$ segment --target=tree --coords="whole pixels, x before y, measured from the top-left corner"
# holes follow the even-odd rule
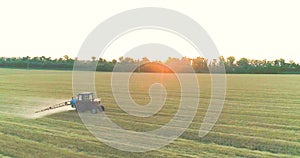
[[[96,58],[97,57],[93,56],[91,57],[92,61],[96,61]]]
[[[68,55],[64,55],[63,58],[68,61],[69,60],[69,56]]]
[[[32,60],[36,62],[38,62],[40,59],[40,57],[34,57]]]
[[[45,56],[41,56],[40,58],[43,62],[44,60],[45,62],[46,58]]]
[[[129,63],[134,63],[134,59],[129,57],[125,57],[122,62]]]
[[[233,56],[231,56],[227,58],[227,64],[230,66],[228,67],[232,67],[234,63],[235,59],[235,57]]]
[[[241,58],[238,62],[237,60],[237,65],[243,67],[247,67],[249,64],[249,62],[247,58]]]
[[[279,65],[282,67],[284,67],[286,64],[284,59],[280,58],[279,61]]]
[[[219,59],[219,64],[221,65],[222,64],[226,64],[227,66],[227,64],[224,57],[222,56],[220,56]]]
[[[122,55],[120,58],[119,56],[119,60],[121,63],[124,59],[124,57]]]
[[[51,57],[47,57],[49,58],[45,58],[46,61],[51,61]]]
[[[102,63],[102,62],[106,62],[106,60],[102,58],[99,58],[99,62]]]
[[[207,64],[208,60],[202,57],[198,57],[194,59],[192,59],[192,66],[194,70],[194,71],[199,73],[200,72],[208,72],[208,65],[207,67],[208,63]]]
[[[142,61],[142,65],[143,64],[150,62],[150,61],[147,57],[143,57],[141,63]]]

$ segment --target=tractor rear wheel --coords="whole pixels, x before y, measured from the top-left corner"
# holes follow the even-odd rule
[[[99,108],[99,112],[100,110],[101,112],[105,110],[104,106],[102,105],[101,105],[97,108]]]

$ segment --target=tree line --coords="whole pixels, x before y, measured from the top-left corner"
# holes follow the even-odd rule
[[[102,58],[91,57],[91,59],[84,62],[97,62],[96,70],[99,71],[109,72],[116,71],[132,71],[133,67],[135,72],[176,72],[187,73],[191,72],[202,73],[208,73],[212,71],[218,72],[224,66],[227,73],[236,73],[259,74],[269,74],[292,73],[300,73],[300,64],[293,61],[286,62],[283,58],[270,61],[268,60],[255,60],[251,59],[243,58],[236,60],[236,58],[232,56],[225,58],[221,56],[217,59],[209,60],[203,57],[189,58],[185,57],[181,58],[182,59],[169,57],[166,61],[151,61],[145,57],[141,59],[135,59],[128,57],[120,57],[118,60],[114,59],[112,61],[108,61]],[[72,70],[75,62],[77,58],[73,59],[66,55],[64,57],[52,59],[51,57],[40,56],[42,57],[13,57],[9,58],[3,57],[0,58],[0,67],[5,68],[12,68],[35,69],[49,69]],[[114,70],[115,66],[119,68]]]

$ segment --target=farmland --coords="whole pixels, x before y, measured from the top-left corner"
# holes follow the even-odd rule
[[[199,105],[196,116],[188,129],[174,142],[156,151],[151,151],[143,153],[133,153],[117,150],[98,141],[85,127],[77,113],[73,110],[37,118],[33,118],[34,111],[65,100],[72,96],[72,71],[32,70],[0,69],[0,156],[9,157],[168,157],[290,157],[300,156],[300,75],[227,75],[227,92],[224,107],[220,118],[210,133],[202,138],[198,138],[198,132],[210,101],[211,88],[210,77],[207,73],[197,75],[201,92]],[[161,82],[166,87],[168,94],[165,106],[154,116],[147,118],[138,118],[128,115],[118,107],[112,95],[111,84],[111,73],[97,72],[95,76],[97,96],[101,97],[106,109],[106,114],[117,124],[125,129],[137,131],[149,131],[160,127],[172,119],[177,110],[180,99],[180,85],[173,74],[165,74],[137,73],[132,76],[130,82],[130,90],[133,100],[142,105],[149,103],[148,90],[150,85],[156,82]]]

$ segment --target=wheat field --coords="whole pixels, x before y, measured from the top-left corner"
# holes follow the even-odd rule
[[[210,74],[197,74],[200,91],[200,101],[196,116],[190,126],[180,137],[170,144],[158,150],[141,153],[134,153],[117,150],[102,143],[87,130],[75,110],[56,113],[41,117],[32,117],[35,111],[53,104],[69,100],[72,96],[72,71],[32,70],[0,69],[0,157],[300,157],[300,75],[227,75],[227,89],[224,107],[219,119],[209,134],[202,138],[198,137],[198,132],[210,101],[211,89]],[[147,131],[159,128],[172,119],[177,110],[180,99],[180,84],[174,74],[166,74],[136,73],[131,76],[130,83],[130,93],[135,102],[141,106],[147,104],[150,100],[148,93],[149,87],[154,83],[158,82],[164,85],[168,94],[164,107],[156,114],[150,117],[140,118],[129,115],[119,108],[112,94],[111,85],[111,73],[96,72],[95,79],[97,96],[101,97],[106,109],[105,114],[124,129],[138,131]]]

